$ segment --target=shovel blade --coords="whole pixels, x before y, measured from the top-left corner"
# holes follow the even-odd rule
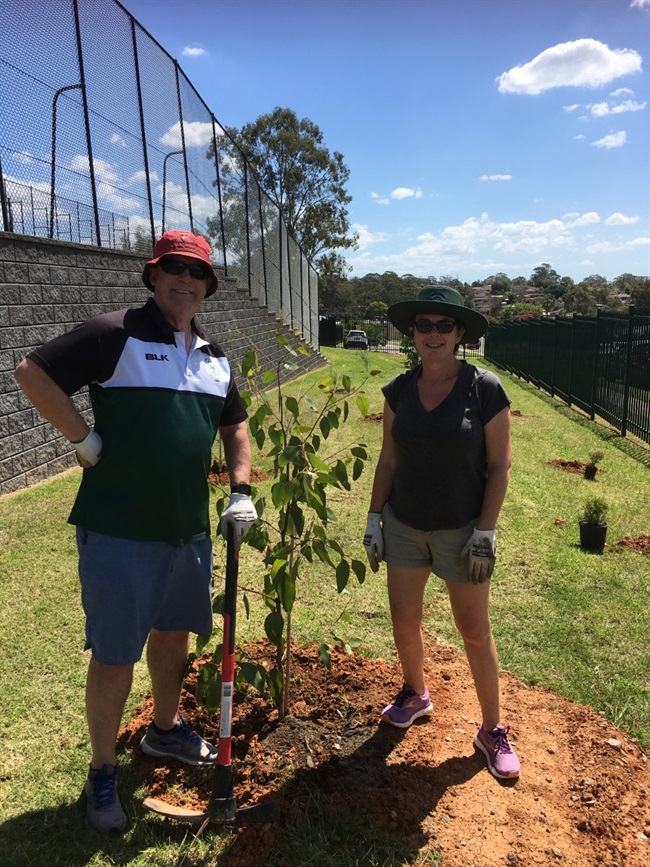
[[[169,818],[194,824],[201,824],[207,817],[207,813],[189,808],[185,808],[170,804],[157,798],[147,797],[143,802],[143,807],[148,810]]]

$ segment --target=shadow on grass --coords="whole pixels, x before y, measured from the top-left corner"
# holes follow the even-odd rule
[[[136,863],[176,865],[182,861],[192,842],[197,829],[189,826],[160,821],[141,807],[142,785],[132,777],[127,760],[118,768],[120,799],[128,818],[128,827],[123,834],[97,832],[85,824],[85,798],[82,794],[77,801],[55,807],[30,811],[5,821],[0,826],[0,867],[84,867],[90,863],[100,865],[126,865]],[[232,833],[229,828],[221,830],[224,849],[230,845]],[[165,853],[159,861],[156,854],[165,849]],[[187,858],[187,863],[204,863]]]
[[[257,867],[316,865],[323,867],[389,867],[396,864],[421,863],[426,848],[428,865],[440,864],[435,828],[449,817],[435,814],[438,803],[449,789],[465,783],[486,767],[480,753],[447,759],[439,764],[421,755],[415,764],[403,759],[391,764],[390,755],[405,735],[404,731],[382,725],[358,731],[359,745],[346,756],[335,756],[312,768],[301,768],[275,793],[284,813],[282,823],[271,833],[258,825],[241,826],[235,833],[230,826],[208,826],[201,840],[203,851],[188,852],[197,830],[195,826],[164,820],[141,808],[142,789],[125,756],[119,770],[120,797],[130,823],[123,835],[109,835],[94,831],[85,826],[84,800],[57,807],[27,812],[0,825],[0,864],[4,867],[83,867],[89,863],[106,865],[151,864],[217,865],[227,863]],[[222,856],[229,849],[233,860]]]

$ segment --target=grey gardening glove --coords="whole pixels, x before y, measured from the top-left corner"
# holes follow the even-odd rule
[[[101,437],[91,428],[89,432],[85,438],[79,441],[71,441],[76,453],[77,461],[82,468],[89,468],[95,466],[101,458],[103,445]]]
[[[231,493],[229,503],[222,514],[220,525],[223,536],[228,539],[228,526],[232,525],[235,548],[239,549],[241,542],[258,518],[251,496],[240,493]]]
[[[476,584],[489,580],[493,572],[496,558],[496,547],[495,530],[485,530],[475,529],[461,553],[461,558],[466,558],[468,580]]]
[[[381,526],[381,513],[375,512],[368,512],[367,523],[363,542],[370,567],[373,572],[377,572],[379,568],[379,563],[383,560],[384,554],[384,545],[383,534]]]

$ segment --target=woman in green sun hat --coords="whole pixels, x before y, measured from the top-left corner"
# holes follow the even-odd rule
[[[371,568],[376,572],[382,559],[387,563],[388,589],[394,636],[403,671],[404,685],[382,712],[382,721],[406,729],[418,718],[434,713],[424,676],[424,651],[421,631],[424,589],[431,573],[445,581],[456,625],[463,639],[483,717],[473,742],[485,754],[491,774],[503,779],[518,777],[521,766],[500,718],[499,665],[489,617],[489,589],[496,555],[495,528],[508,485],[511,460],[509,399],[497,376],[455,357],[460,344],[477,342],[487,329],[486,317],[466,306],[460,292],[448,286],[431,285],[423,288],[415,300],[397,303],[387,309],[390,321],[414,342],[421,363],[384,386],[383,443],[375,473],[364,543]]]

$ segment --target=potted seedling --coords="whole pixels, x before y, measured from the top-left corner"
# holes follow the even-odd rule
[[[585,466],[584,475],[585,479],[593,480],[595,478],[599,461],[603,458],[604,454],[602,450],[594,450],[589,455],[589,461]]]
[[[584,507],[583,518],[579,521],[580,535],[580,548],[587,550],[602,552],[604,548],[608,525],[605,519],[608,511],[608,505],[603,499],[595,497],[587,500]]]

